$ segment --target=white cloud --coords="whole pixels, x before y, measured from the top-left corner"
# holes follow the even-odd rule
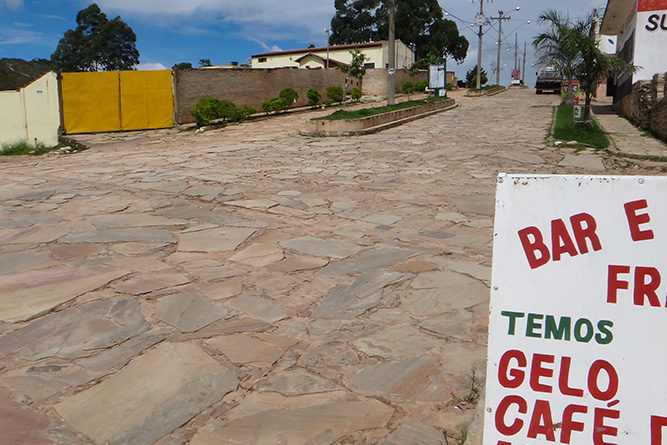
[[[238,25],[240,35],[249,39],[271,40],[286,39],[311,40],[315,39],[324,41],[326,37],[324,31],[334,14],[333,0],[285,0],[280,2],[273,0],[240,1],[236,0],[145,0],[141,1],[131,0],[98,0],[100,7],[111,14],[118,13],[123,17],[134,16],[142,16],[153,21],[158,15],[161,21],[168,20],[180,24],[187,18],[196,18],[202,20],[201,24],[207,25],[214,21],[228,22]]]
[[[36,42],[42,38],[42,34],[38,32],[15,28],[14,30],[9,30],[6,32],[0,32],[0,45],[15,45]]]
[[[4,4],[7,8],[13,11],[17,10],[23,6],[23,0],[0,0],[0,4]]]
[[[168,69],[162,63],[156,62],[141,62],[140,64],[136,66],[136,69],[142,71],[163,70]]]

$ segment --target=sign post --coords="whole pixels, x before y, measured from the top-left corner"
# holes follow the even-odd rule
[[[667,177],[509,175],[501,174],[498,178],[494,235],[492,288],[491,292],[484,436],[484,445],[581,444],[605,445],[620,444],[667,445],[667,306],[667,206],[663,203],[667,190]]]
[[[441,65],[430,65],[429,68],[428,84],[429,88],[434,91],[434,95],[438,97],[446,97],[446,64]]]

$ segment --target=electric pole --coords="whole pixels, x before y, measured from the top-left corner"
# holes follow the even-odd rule
[[[395,101],[395,4],[394,0],[390,0],[388,3],[389,9],[388,26],[389,30],[388,41],[388,71],[387,94],[387,105],[394,105]]]
[[[511,16],[505,16],[503,10],[498,10],[499,16],[497,17],[491,17],[491,20],[498,20],[499,27],[498,36],[497,60],[496,73],[496,85],[500,85],[501,50],[502,44],[502,25],[503,21],[507,21],[511,20]]]
[[[478,14],[475,19],[476,24],[479,26],[478,37],[478,50],[477,65],[476,82],[476,86],[477,90],[481,90],[481,75],[482,53],[483,27],[485,20],[483,9],[483,4],[484,0],[480,0],[480,9]]]
[[[519,67],[518,56],[518,33],[515,33],[515,63],[514,68],[516,71]]]
[[[523,62],[523,66],[521,76],[521,80],[523,85],[525,85],[525,79],[526,61],[527,45],[525,41],[524,43],[524,47]]]

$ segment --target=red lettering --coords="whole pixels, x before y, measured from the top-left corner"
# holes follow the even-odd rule
[[[547,247],[544,243],[542,234],[537,227],[531,226],[517,231],[522,245],[531,269],[535,269],[547,263],[549,260],[550,255]],[[540,258],[535,254],[538,252],[540,253]],[[529,240],[532,236],[533,241]]]
[[[597,227],[596,221],[593,216],[587,213],[580,213],[571,217],[570,220],[579,251],[583,254],[588,253],[588,246],[586,240],[589,240],[594,251],[602,250],[602,247],[599,238],[595,232]],[[587,226],[584,228],[583,223]]]
[[[641,230],[639,226],[646,223],[650,222],[650,215],[646,213],[637,214],[637,211],[648,207],[646,199],[629,202],[624,204],[625,212],[627,217],[632,240],[635,241],[649,240],[654,238],[654,234],[652,230]]]
[[[587,407],[582,405],[570,404],[565,409],[563,413],[563,418],[561,426],[561,431],[560,442],[564,444],[569,444],[570,442],[572,430],[581,432],[584,431],[584,423],[572,420],[575,413],[579,413],[583,414],[587,413],[588,409]]]
[[[607,303],[617,303],[617,291],[620,289],[628,289],[629,285],[628,281],[618,279],[619,274],[630,274],[630,266],[616,265],[608,265],[608,280]]]
[[[530,386],[534,391],[550,393],[552,392],[552,387],[548,385],[542,384],[539,382],[540,377],[553,377],[553,369],[541,367],[542,363],[554,363],[555,358],[553,355],[541,354],[534,354],[532,360],[530,376]]]
[[[583,397],[584,393],[583,389],[570,388],[569,383],[569,377],[571,362],[571,357],[562,357],[559,375],[559,388],[560,392],[564,395],[578,397]]]
[[[651,416],[651,434],[650,441],[651,439],[650,445],[663,445],[662,437],[663,439],[662,428],[667,426],[667,418],[658,416]]]
[[[522,397],[515,395],[508,395],[499,404],[495,414],[495,418],[496,430],[500,433],[506,436],[511,436],[517,434],[522,429],[524,422],[518,418],[509,426],[505,423],[505,416],[508,409],[512,404],[518,405],[518,412],[525,415],[527,411],[527,403]]]
[[[613,436],[617,438],[618,428],[603,424],[605,419],[616,419],[620,418],[620,411],[603,408],[596,408],[594,411],[594,422],[593,441],[594,445],[618,445],[615,443],[605,442],[603,436]]]
[[[544,435],[546,439],[551,442],[555,442],[554,428],[550,408],[549,402],[545,400],[536,400],[528,431],[528,438],[537,438],[538,435]]]
[[[604,360],[596,360],[590,367],[588,375],[588,389],[591,395],[598,400],[605,401],[611,400],[616,394],[618,390],[619,379],[616,371],[612,364]],[[602,369],[606,372],[609,382],[608,387],[604,392],[599,388],[598,383],[599,376]]]
[[[523,352],[516,350],[509,350],[504,353],[499,362],[498,379],[501,385],[506,388],[518,388],[523,383],[525,376],[525,372],[515,368],[511,369],[508,374],[508,369],[510,360],[515,359],[518,367],[525,368],[527,364],[527,360]]]
[[[556,219],[551,222],[552,252],[553,261],[559,261],[562,254],[566,253],[573,257],[578,255],[575,245],[568,232],[564,222],[560,219]]]
[[[660,285],[661,279],[659,271],[652,267],[641,267],[639,266],[635,268],[634,299],[634,304],[640,306],[644,306],[644,297],[648,297],[649,305],[656,307],[660,307],[660,303],[659,298],[656,292]],[[647,275],[650,279],[647,283],[646,281]]]

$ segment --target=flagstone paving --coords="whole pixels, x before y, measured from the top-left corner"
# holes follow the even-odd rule
[[[0,444],[117,444],[328,443],[444,444],[453,443],[468,431],[469,443],[476,443],[476,400],[484,382],[495,186],[498,172],[551,173],[662,174],[662,165],[543,145],[556,97],[534,95],[533,91],[513,90],[489,98],[459,98],[459,108],[372,135],[350,138],[308,138],[297,135],[304,119],[324,112],[290,115],[198,133],[169,130],[79,137],[93,148],[73,155],[5,158],[0,161]]]

